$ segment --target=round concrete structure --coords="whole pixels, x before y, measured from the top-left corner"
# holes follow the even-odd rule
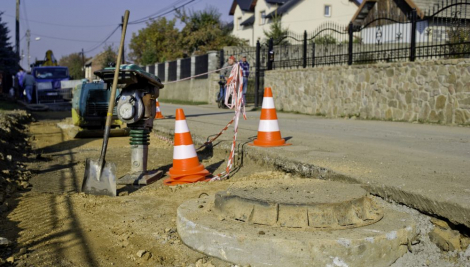
[[[294,180],[278,180],[237,183],[226,191],[218,193],[214,196],[188,201],[182,204],[177,210],[177,228],[182,241],[190,247],[203,253],[237,264],[248,264],[255,266],[388,266],[407,251],[408,244],[416,237],[415,223],[409,215],[391,210],[379,208],[359,186],[317,180],[298,179]],[[315,192],[314,196],[310,196],[311,192]]]
[[[358,185],[345,184],[336,182],[320,183],[311,182],[307,183],[303,180],[289,180],[257,181],[256,184],[250,183],[238,183],[230,187],[227,191],[219,192],[215,195],[215,209],[225,219],[231,219],[256,224],[284,227],[298,228],[309,227],[323,229],[344,229],[365,226],[379,221],[383,216],[382,210],[367,196],[367,192]]]

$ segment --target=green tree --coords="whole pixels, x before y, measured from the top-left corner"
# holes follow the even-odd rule
[[[182,53],[176,42],[179,38],[179,33],[177,28],[175,27],[176,19],[168,20],[164,17],[147,23],[147,27],[139,30],[137,34],[133,33],[132,36],[129,47],[131,51],[129,54],[129,58],[137,64],[141,64],[143,65],[170,60],[182,57]]]
[[[68,67],[70,75],[74,79],[80,79],[84,78],[84,73],[83,69],[84,67],[84,63],[82,58],[81,53],[73,53],[62,57],[59,61],[59,65]],[[84,60],[85,62],[91,58],[85,58]]]
[[[116,49],[111,45],[107,45],[109,46],[105,46],[103,50],[97,58],[97,62],[103,69],[111,65],[109,64],[116,64],[118,51],[117,53]]]
[[[184,10],[178,12],[177,16],[185,25],[181,32],[179,40],[179,45],[186,55],[199,54],[204,54],[211,50],[219,50],[226,46],[233,46],[244,45],[244,41],[232,35],[230,27],[220,19],[221,15],[213,6],[201,11],[191,11],[187,12]]]
[[[268,40],[272,38],[273,40],[273,44],[276,45],[287,45],[289,41],[285,38],[288,36],[288,29],[282,27],[281,16],[276,15],[274,16],[273,16],[269,31],[267,31],[263,30],[264,34]]]
[[[13,48],[9,40],[10,39],[8,36],[9,30],[6,26],[6,23],[2,21],[1,17],[4,12],[0,12],[0,71],[3,71],[13,73],[18,70],[18,65],[19,59],[15,52],[14,53]]]

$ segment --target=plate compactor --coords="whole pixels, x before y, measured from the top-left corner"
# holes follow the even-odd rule
[[[145,71],[136,65],[132,64],[120,65],[118,83],[120,87],[120,91],[116,99],[116,112],[117,116],[130,130],[131,160],[131,169],[129,173],[123,177],[117,180],[117,184],[123,184],[146,185],[160,178],[164,174],[160,171],[147,171],[148,147],[150,141],[149,135],[153,127],[153,123],[156,111],[156,100],[159,96],[159,92],[164,86],[158,77]],[[95,75],[99,77],[109,86],[113,83],[115,68],[113,67],[94,72]]]
[[[110,90],[107,90],[107,84],[101,81],[89,82],[85,81],[81,84],[77,85],[73,90],[72,109],[72,123],[63,123],[62,127],[63,129],[68,128],[67,133],[74,138],[99,137],[103,136],[104,125],[105,125],[110,94]],[[110,136],[124,136],[129,135],[129,129],[119,120],[114,108],[113,119],[111,127]]]

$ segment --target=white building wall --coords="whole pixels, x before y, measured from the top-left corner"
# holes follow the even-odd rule
[[[347,0],[303,0],[293,7],[286,13],[282,17],[282,27],[301,35],[305,30],[309,31],[313,31],[323,23],[328,22],[333,22],[341,24],[348,24],[350,20],[356,12],[358,6],[352,2]],[[244,12],[237,6],[233,15],[234,25],[233,34],[238,37],[247,40],[250,46],[255,46],[257,40],[261,40],[265,39],[264,31],[270,31],[271,20],[266,20],[266,24],[262,24],[261,12],[265,11],[267,15],[277,9],[277,5],[268,4],[263,0],[258,0],[254,12]],[[253,15],[255,15],[255,21],[253,25],[248,27],[238,25]],[[331,6],[331,16],[328,17],[324,15],[325,4]]]
[[[282,21],[283,27],[288,27],[290,31],[301,34],[306,30],[308,32],[313,31],[325,22],[333,22],[342,25],[347,25],[350,21],[357,10],[358,6],[352,2],[347,0],[303,0],[282,16]],[[325,6],[330,6],[330,16],[325,16]]]

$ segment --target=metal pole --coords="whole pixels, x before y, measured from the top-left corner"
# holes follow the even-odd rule
[[[414,9],[412,10],[411,25],[411,35],[410,54],[410,61],[415,61],[416,55],[416,31],[417,17],[417,13],[416,9]]]
[[[85,61],[84,53],[84,49],[82,47],[82,53],[81,51],[82,59],[82,64],[83,74],[83,78],[87,78],[84,76],[86,76]]]
[[[20,25],[19,21],[20,17],[20,0],[17,0],[16,3],[16,40],[16,53],[19,60],[20,54]]]
[[[304,33],[303,48],[303,68],[306,68],[307,66],[307,32],[305,29]]]
[[[255,84],[255,107],[256,109],[259,105],[258,106],[259,100],[259,96],[260,78],[261,69],[260,54],[260,44],[259,39],[256,44],[256,65]]]
[[[26,35],[27,39],[27,69],[30,70],[30,34],[31,36],[30,31],[28,28]]]
[[[313,42],[312,47],[312,67],[315,67],[315,42]]]
[[[273,42],[273,38],[270,38],[269,40],[268,55],[267,66],[267,70],[272,70],[273,68],[274,55]]]
[[[348,46],[348,65],[352,65],[353,61],[353,24],[351,21],[348,28],[349,39]]]

